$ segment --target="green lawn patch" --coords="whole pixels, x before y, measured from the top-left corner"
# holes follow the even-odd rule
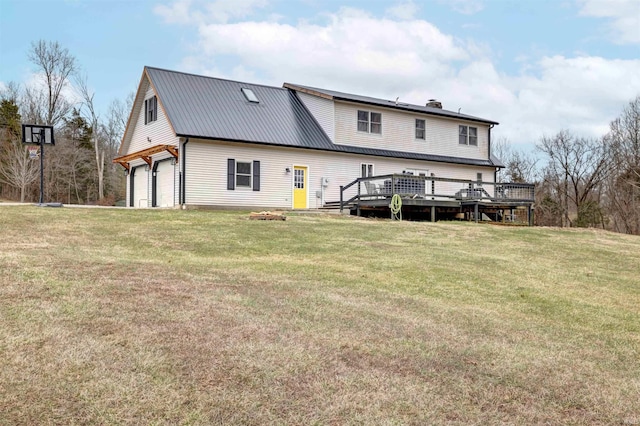
[[[465,223],[394,222],[327,215],[290,215],[287,221],[250,221],[246,212],[106,209],[46,209],[29,206],[0,206],[0,360],[0,424],[621,424],[640,424],[640,238],[597,230],[503,227]]]

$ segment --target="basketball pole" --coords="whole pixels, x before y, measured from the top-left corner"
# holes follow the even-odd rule
[[[44,149],[45,129],[41,127],[39,136],[40,154],[40,197],[39,202],[41,205],[44,204]]]

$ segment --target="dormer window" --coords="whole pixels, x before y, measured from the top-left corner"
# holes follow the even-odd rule
[[[381,134],[381,113],[366,111],[358,110],[357,121],[357,127],[358,131],[377,134]]]
[[[476,146],[478,145],[477,131],[477,127],[475,127],[460,125],[459,128],[459,144],[465,145]]]
[[[241,90],[245,97],[249,102],[255,103],[259,103],[259,100],[252,90],[248,88],[242,88]]]
[[[425,140],[425,120],[423,119],[416,119],[415,122],[415,138],[418,139]]]
[[[148,124],[157,120],[157,97],[153,96],[145,101],[145,124]]]

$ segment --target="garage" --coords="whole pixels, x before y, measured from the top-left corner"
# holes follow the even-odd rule
[[[133,192],[130,197],[132,207],[149,207],[148,198],[148,171],[146,170],[146,166],[138,166],[132,170],[132,183],[131,188],[133,188]]]
[[[173,159],[160,160],[154,164],[154,183],[153,206],[156,207],[173,207],[175,204],[175,167]]]

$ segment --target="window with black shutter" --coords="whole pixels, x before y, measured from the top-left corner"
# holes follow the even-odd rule
[[[241,188],[249,188],[255,191],[260,191],[260,161],[237,161],[234,159],[228,159],[227,176],[227,190],[235,190]]]
[[[153,96],[145,101],[145,124],[148,124],[157,120],[157,97]]]

